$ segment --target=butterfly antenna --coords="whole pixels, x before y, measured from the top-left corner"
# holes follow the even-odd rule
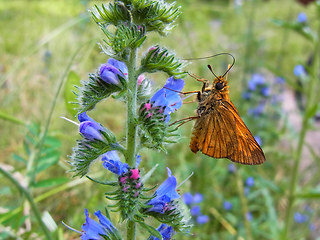
[[[224,77],[231,69],[234,65],[235,63],[235,58],[232,54],[228,53],[224,53],[232,57],[233,58],[233,62],[232,62],[231,66],[229,65],[227,70],[222,77]]]
[[[212,68],[211,65],[207,65],[209,69],[216,78],[219,79],[217,75],[214,73]]]

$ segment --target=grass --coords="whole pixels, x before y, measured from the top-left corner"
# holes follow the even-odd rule
[[[274,76],[284,76],[286,80],[286,92],[292,92],[296,87],[296,79],[292,72],[295,65],[305,63],[313,50],[313,45],[295,33],[275,26],[270,19],[294,20],[300,11],[306,12],[311,26],[315,29],[318,23],[314,5],[305,8],[291,1],[245,1],[243,6],[234,10],[232,1],[190,1],[178,1],[182,6],[182,15],[177,26],[167,38],[159,38],[153,34],[147,39],[144,51],[150,46],[159,43],[173,50],[182,58],[204,57],[222,52],[231,52],[236,58],[236,64],[229,74],[230,90],[231,98],[254,134],[259,134],[264,141],[263,146],[268,162],[261,166],[237,166],[238,172],[237,176],[228,173],[229,160],[214,160],[200,154],[195,155],[188,150],[189,138],[192,127],[192,122],[182,126],[180,130],[183,137],[180,143],[169,147],[167,154],[147,150],[143,151],[143,168],[145,172],[158,163],[157,173],[152,179],[150,185],[160,182],[165,178],[165,166],[170,167],[179,181],[183,180],[193,171],[195,176],[181,187],[181,194],[188,191],[203,193],[202,212],[210,216],[210,222],[204,225],[195,225],[194,232],[197,239],[248,239],[251,234],[253,239],[279,239],[284,222],[287,203],[287,192],[290,182],[289,173],[293,163],[293,152],[297,145],[299,126],[292,125],[282,108],[278,109],[282,113],[276,119],[272,119],[272,115],[265,115],[258,121],[247,116],[246,111],[256,102],[246,102],[240,97],[252,72],[263,73],[270,85]],[[51,166],[37,176],[36,182],[53,176],[71,177],[67,161],[79,133],[76,127],[60,119],[60,115],[75,119],[66,110],[65,102],[62,94],[55,98],[55,92],[72,55],[78,52],[70,70],[74,70],[82,79],[86,79],[88,72],[93,72],[102,63],[106,62],[106,58],[94,43],[100,41],[103,37],[98,28],[88,16],[87,10],[96,2],[63,1],[59,2],[12,1],[7,3],[0,1],[0,27],[1,31],[0,48],[4,50],[0,57],[1,61],[0,94],[0,117],[4,113],[7,117],[1,117],[0,159],[2,163],[20,173],[21,182],[26,181],[24,163],[13,159],[13,153],[27,158],[24,141],[27,130],[25,126],[16,123],[22,121],[28,124],[37,123],[43,131],[52,101],[57,101],[49,128],[48,135],[61,142],[59,162]],[[37,202],[39,209],[50,213],[60,229],[60,239],[68,239],[77,235],[67,230],[59,224],[62,220],[79,229],[84,220],[83,209],[86,207],[93,210],[102,209],[109,202],[100,197],[109,189],[95,186],[89,181],[80,184],[77,179],[70,178],[70,182],[49,188],[33,188],[32,193],[34,197],[40,197],[53,190],[58,189],[55,193]],[[313,232],[308,230],[308,223],[299,224],[294,222],[290,228],[288,239],[315,239],[320,230],[318,198],[299,198],[293,206],[293,211],[299,211],[309,215],[310,223],[315,224],[316,228]],[[122,137],[125,133],[125,122],[119,111],[125,114],[125,108],[118,102],[110,100],[99,103],[93,117]],[[304,149],[301,160],[311,162],[309,168],[299,169],[297,190],[317,191],[317,187],[319,154],[314,143],[314,159]],[[217,74],[224,73],[229,58],[220,58],[193,61],[187,66],[187,70],[200,76],[211,79],[210,73],[206,68],[206,64],[212,64]],[[10,213],[23,204],[24,199],[15,202],[20,192],[3,178],[3,186],[0,191],[6,197],[0,205]],[[248,223],[244,218],[237,188],[250,176],[254,176],[255,183],[246,199],[249,209],[254,219]],[[196,107],[195,103],[186,105],[174,115],[175,119],[193,115]],[[168,76],[161,74],[147,76],[154,80],[154,85],[160,87]],[[186,78],[186,90],[200,89],[202,85],[190,78]],[[232,201],[234,208],[230,211],[224,210],[222,206],[224,200]],[[101,175],[105,173],[95,164],[92,169],[92,174]],[[32,233],[42,235],[38,226],[35,222],[32,226]],[[13,229],[24,229],[22,214],[20,210],[21,225],[14,225]],[[9,218],[0,223],[5,226],[13,225]],[[233,236],[230,231],[224,226],[230,226],[237,232]],[[32,239],[28,232],[23,235],[23,239]],[[178,235],[176,239],[188,239],[191,237]],[[76,50],[85,43],[89,44],[80,51]],[[306,211],[305,207],[310,207],[314,213]],[[116,215],[112,215],[113,222],[117,222]],[[19,121],[11,121],[10,117],[15,117]],[[319,129],[310,129],[313,133]],[[2,214],[0,220],[6,215]]]

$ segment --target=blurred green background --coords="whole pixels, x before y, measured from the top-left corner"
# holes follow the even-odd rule
[[[316,55],[317,37],[320,21],[315,2],[303,6],[299,1],[225,0],[178,0],[182,13],[175,27],[167,37],[160,37],[155,34],[150,34],[140,53],[154,45],[159,44],[173,50],[182,59],[204,57],[227,51],[236,57],[236,63],[229,74],[230,96],[253,135],[258,136],[267,159],[266,163],[260,166],[248,166],[232,165],[230,161],[212,159],[199,153],[195,155],[188,148],[193,123],[184,124],[179,130],[182,137],[179,143],[168,146],[168,153],[149,151],[142,151],[142,168],[145,173],[158,162],[159,166],[149,186],[162,182],[166,177],[165,167],[169,166],[180,183],[194,171],[192,178],[180,187],[180,194],[188,192],[202,194],[201,213],[210,217],[206,224],[198,224],[195,216],[194,221],[195,226],[189,236],[177,235],[177,239],[279,239],[285,223],[292,180],[296,191],[287,239],[319,239],[320,231],[319,187],[320,143],[319,120],[316,116],[319,98],[315,92],[319,81],[312,85],[312,79],[318,76],[313,63]],[[88,10],[103,1],[16,1],[0,1],[0,124],[0,167],[13,174],[22,185],[27,185],[42,213],[47,212],[45,223],[53,229],[54,239],[78,239],[78,234],[69,230],[61,224],[61,220],[78,229],[84,221],[84,207],[88,208],[90,212],[100,209],[111,203],[103,197],[106,187],[93,185],[88,179],[73,178],[69,171],[68,158],[79,134],[76,126],[59,118],[63,116],[75,121],[69,102],[72,98],[73,84],[88,78],[88,73],[93,72],[108,59],[97,46],[104,36],[92,19]],[[0,239],[46,239],[37,223],[23,194],[4,176],[0,174]],[[116,133],[119,139],[125,136],[125,106],[111,98],[97,105],[96,109],[90,116]],[[208,79],[214,78],[206,66],[211,63],[217,75],[223,74],[231,58],[223,57],[189,61],[185,70]],[[194,115],[197,103],[185,104],[172,118],[178,119]],[[164,74],[150,74],[154,88],[160,88],[168,77]],[[187,76],[185,91],[201,89],[201,84]],[[105,177],[106,173],[98,164],[93,164],[90,176]],[[48,132],[39,154],[39,140],[47,125]],[[262,78],[263,83],[250,90],[256,76]],[[38,169],[31,169],[35,156],[40,157]],[[302,22],[296,17],[302,12],[306,14],[307,20]],[[148,235],[138,229],[138,239],[145,239]],[[303,65],[305,70],[293,73],[296,65]],[[33,186],[28,185],[31,176],[36,176]],[[62,91],[56,96],[57,89],[62,80]],[[53,113],[50,118],[50,107],[56,101]],[[255,180],[252,186],[247,182],[247,178]],[[113,222],[117,224],[117,215],[113,214]],[[225,202],[232,203],[231,208],[226,207]],[[306,111],[309,105],[313,110]],[[302,151],[299,157],[299,144]],[[113,177],[108,173],[107,178]]]

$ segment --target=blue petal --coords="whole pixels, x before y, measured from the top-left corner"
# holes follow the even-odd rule
[[[168,78],[164,86],[165,87],[168,89],[171,89],[177,91],[181,91],[183,88],[185,84],[184,80],[180,79],[174,79],[173,77],[169,77],[171,78]]]
[[[297,17],[297,22],[303,23],[307,22],[307,16],[304,12],[300,12]]]
[[[137,155],[136,163],[135,168],[139,168],[138,167],[141,161],[141,156],[139,155]]]
[[[105,227],[110,231],[113,231],[114,228],[115,230],[115,228],[112,224],[110,220],[102,214],[100,210],[94,213],[98,218],[101,225]]]
[[[248,177],[246,180],[246,184],[248,187],[252,187],[254,184],[254,178],[252,177]]]
[[[173,227],[169,226],[166,224],[161,224],[157,229],[160,233],[162,236],[162,240],[170,240],[174,234],[174,232]],[[151,236],[150,240],[159,240],[159,239],[153,236]]]
[[[112,151],[110,151],[104,154],[103,154],[101,159],[103,162],[103,166],[110,171],[118,175],[122,175],[122,174],[127,172],[129,168],[129,165],[126,163],[122,163],[116,151],[114,150]]]
[[[84,240],[97,240],[104,239],[99,235],[104,234],[105,236],[105,232],[103,227],[97,222],[89,217],[88,211],[89,210],[85,209],[86,222],[82,225],[83,235],[82,233],[81,239]]]
[[[87,112],[83,112],[79,114],[78,113],[78,117],[77,115],[79,121],[81,122],[85,121],[89,121],[96,122],[85,113]]]
[[[126,65],[125,63],[112,58],[111,58],[107,60],[107,63],[111,65],[112,65],[118,69],[125,75],[129,74],[128,73],[128,70]]]
[[[83,136],[85,138],[91,140],[101,140],[101,142],[104,138],[100,131],[103,131],[103,129],[100,124],[96,123],[98,122],[85,121],[80,123],[79,131]]]
[[[232,203],[231,203],[227,201],[226,200],[223,204],[224,209],[227,210],[227,211],[232,209]]]
[[[306,73],[305,69],[303,65],[296,65],[294,68],[294,75],[298,77],[306,74]]]

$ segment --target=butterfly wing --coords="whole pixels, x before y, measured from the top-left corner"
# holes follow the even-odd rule
[[[216,158],[227,158],[235,162],[243,164],[261,164],[266,160],[262,150],[240,117],[237,110],[231,102],[230,102],[223,99],[216,102],[215,106],[211,110],[206,112],[196,121],[193,132],[193,135],[191,139],[190,147],[193,152],[201,151],[208,156]]]

